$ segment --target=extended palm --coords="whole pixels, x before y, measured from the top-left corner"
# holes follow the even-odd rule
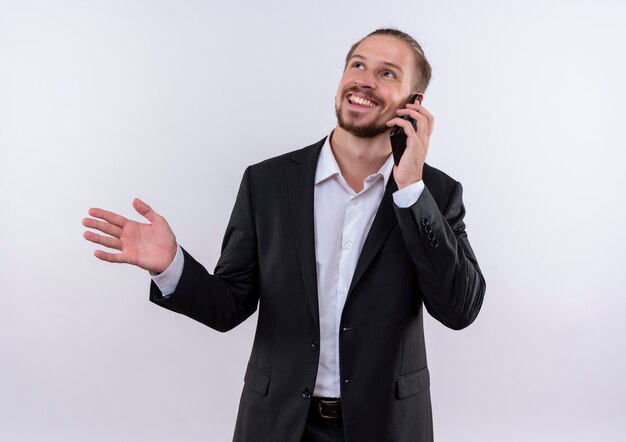
[[[86,239],[97,244],[120,251],[120,253],[112,253],[97,249],[93,254],[98,258],[109,262],[122,263],[128,263],[156,273],[162,273],[172,261],[176,253],[176,239],[166,220],[155,212],[149,206],[139,199],[134,199],[133,205],[137,212],[149,220],[149,224],[139,223],[112,212],[96,208],[89,209],[89,215],[94,218],[86,218],[82,221],[84,226],[100,231],[103,235],[89,231],[83,233]]]

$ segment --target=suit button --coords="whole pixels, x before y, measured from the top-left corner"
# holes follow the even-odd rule
[[[434,232],[429,232],[427,236],[428,240],[433,241],[435,240],[436,236]]]
[[[310,388],[305,388],[302,392],[302,396],[303,398],[308,400],[309,399],[312,397],[312,392]]]
[[[421,224],[422,226],[426,226],[430,224],[428,219],[424,217],[424,218],[421,219]]]
[[[435,239],[434,239],[430,244],[432,248],[437,248],[439,245],[439,241]]]
[[[427,225],[425,226],[424,227],[424,232],[428,234],[432,232],[432,227],[431,225]]]
[[[311,348],[315,351],[317,351],[319,348],[319,340],[315,339],[314,338],[311,344]]]

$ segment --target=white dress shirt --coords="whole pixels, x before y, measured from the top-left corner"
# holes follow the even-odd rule
[[[393,169],[393,159],[391,155],[379,171],[365,178],[363,189],[358,193],[349,187],[341,174],[330,145],[331,134],[326,140],[318,159],[315,177],[314,202],[314,226],[320,329],[320,355],[314,395],[324,397],[340,397],[339,348],[339,329],[341,317],[346,298],[360,253],[381,201],[388,181]],[[175,289],[183,270],[184,258],[180,246],[178,246],[176,256],[168,268],[161,274],[152,276],[154,281],[164,296],[171,294]],[[393,193],[394,204],[399,207],[409,207],[418,200],[424,188],[423,180]]]

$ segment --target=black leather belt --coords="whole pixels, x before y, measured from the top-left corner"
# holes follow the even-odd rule
[[[342,423],[341,402],[340,398],[328,398],[312,397],[311,404],[309,410],[309,419],[313,422],[334,427],[338,426]]]

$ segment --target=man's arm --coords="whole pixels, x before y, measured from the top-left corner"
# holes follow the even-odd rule
[[[207,270],[183,249],[184,263],[182,274],[173,293],[164,298],[156,284],[152,283],[150,293],[150,300],[161,306],[185,315],[221,332],[228,331],[241,323],[256,311],[259,297],[258,288],[257,240],[254,224],[254,216],[250,200],[249,167],[245,172],[223,241],[221,254],[213,276]]]
[[[407,208],[396,208],[397,219],[408,246],[408,250],[417,270],[424,303],[430,314],[445,325],[456,330],[464,328],[473,322],[481,308],[486,284],[468,240],[463,219],[466,211],[462,201],[462,186],[457,181],[453,187],[448,202],[443,210],[440,210],[431,193],[426,187],[415,204]]]
[[[221,256],[216,267],[215,274],[211,275],[204,267],[183,250],[183,265],[182,272],[173,292],[164,296],[153,281],[151,287],[150,299],[159,305],[197,320],[219,331],[227,331],[242,322],[256,310],[258,301],[258,289],[256,243],[256,236],[249,194],[249,170],[246,170],[224,239]],[[144,224],[129,220],[117,214],[100,209],[90,209],[89,213],[93,218],[84,218],[83,225],[101,232],[86,231],[84,237],[90,241],[120,251],[112,254],[98,249],[94,254],[100,259],[111,262],[132,264],[155,273],[163,273],[172,264],[177,251],[176,239],[165,219],[137,198],[133,203],[137,211],[152,223]]]
[[[472,323],[480,310],[485,290],[485,282],[467,237],[464,221],[465,210],[462,200],[462,186],[457,182],[450,186],[452,182],[447,179],[436,184],[445,194],[441,210],[426,184],[416,201],[407,208],[396,207],[397,218],[411,256],[417,270],[424,303],[430,314],[451,329],[461,329]],[[398,126],[403,128],[407,137],[407,147],[398,165],[394,167],[394,177],[400,190],[394,196],[395,201],[413,202],[406,191],[422,180],[430,138],[434,125],[434,118],[422,103],[408,103],[405,108],[396,111],[398,116],[386,123],[389,127]],[[416,129],[402,117],[407,115],[416,121]]]

